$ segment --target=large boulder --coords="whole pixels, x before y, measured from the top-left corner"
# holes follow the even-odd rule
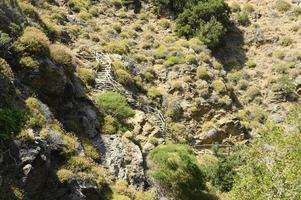
[[[139,147],[131,141],[123,137],[116,135],[102,135],[93,141],[96,146],[101,154],[101,162],[108,170],[115,179],[122,179],[128,181],[129,184],[137,188],[142,189],[144,188],[146,178],[144,172],[144,165],[143,156],[141,152]]]

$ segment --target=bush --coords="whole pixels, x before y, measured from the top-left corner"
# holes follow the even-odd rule
[[[287,47],[285,46],[290,46],[293,42],[292,38],[288,37],[290,36],[285,36],[287,37],[282,38],[281,43],[281,45]]]
[[[154,150],[150,152],[148,158],[156,164],[150,173],[150,174],[160,185],[163,190],[170,196],[176,199],[182,200],[201,199],[202,194],[202,190],[205,190],[204,178],[203,174],[192,151],[188,146],[182,145],[168,144],[170,145],[162,145],[158,147]]]
[[[30,128],[42,128],[46,123],[46,119],[42,112],[40,110],[40,103],[36,98],[30,97],[25,101],[27,108],[29,112],[28,118],[29,116],[29,118],[26,123],[26,126]]]
[[[16,108],[16,107],[12,105],[2,108],[0,108],[0,139],[8,139],[17,134],[21,131],[23,126],[24,126],[26,119],[26,117],[25,112],[20,109]]]
[[[56,64],[66,66],[72,66],[73,64],[73,57],[70,50],[65,46],[58,44],[52,44],[50,47],[50,54],[52,58],[56,63]]]
[[[131,75],[129,73],[122,69],[117,69],[115,73],[117,78],[117,81],[123,85],[128,86],[129,86],[133,83]]]
[[[130,49],[126,41],[121,41],[113,40],[109,42],[109,44],[104,47],[104,50],[109,53],[113,53],[122,55],[125,54],[129,53]]]
[[[175,13],[176,14],[182,12],[186,5],[191,3],[193,1],[191,0],[185,0],[187,1],[179,0],[152,0],[153,3],[156,7],[157,12],[160,13],[164,12],[165,11],[170,11]]]
[[[96,184],[101,187],[104,186],[105,182],[105,178],[103,169],[101,168],[94,162],[91,159],[79,156],[72,156],[68,161],[66,167],[67,170],[69,170],[75,174],[75,176],[78,176],[85,181],[87,181],[89,183]]]
[[[79,67],[77,67],[76,71],[79,78],[86,84],[90,85],[94,82],[96,77],[96,73],[91,69]]]
[[[91,4],[91,1],[89,0],[69,0],[68,3],[68,4],[72,10],[76,12],[87,11],[87,10]]]
[[[202,79],[206,79],[205,80],[210,78],[209,74],[208,73],[208,69],[205,67],[198,67],[197,70],[196,74],[198,78]]]
[[[283,12],[290,10],[291,6],[289,3],[284,0],[276,0],[275,5],[275,7],[278,11]]]
[[[30,56],[24,56],[26,57],[22,57],[19,62],[22,66],[23,67],[27,69],[33,69],[38,68],[39,64],[39,62],[35,59]]]
[[[41,19],[42,21],[42,25],[45,30],[47,33],[47,34],[51,40],[59,39],[61,35],[62,31],[59,26],[54,23],[47,17],[43,16]]]
[[[237,22],[241,25],[246,26],[250,23],[249,19],[249,15],[246,11],[242,11],[241,13],[240,11],[237,15]]]
[[[58,179],[60,183],[64,183],[70,180],[75,177],[75,175],[72,171],[65,169],[61,169],[57,171],[56,174]]]
[[[184,59],[183,61],[183,58],[176,56],[171,56],[167,57],[167,59],[164,63],[165,66],[172,66],[174,65],[183,63]]]
[[[21,9],[26,16],[35,20],[39,20],[40,18],[39,14],[37,9],[29,3],[20,2],[19,4]]]
[[[222,154],[218,155],[218,159],[214,161],[210,161],[210,160],[203,164],[202,167],[207,180],[212,183],[212,185],[218,189],[223,192],[228,192],[232,189],[234,182],[234,178],[236,177],[237,173],[235,170],[239,165],[241,162],[239,154],[236,152],[234,152],[230,155],[226,155]],[[219,153],[217,148],[217,153]]]
[[[224,26],[218,21],[213,17],[208,22],[200,23],[200,26],[196,34],[197,37],[206,45],[210,48],[212,49],[216,47],[220,42],[221,39],[226,32],[226,30]]]
[[[155,58],[162,58],[160,59],[165,58],[166,58],[168,54],[168,51],[166,47],[165,46],[161,46],[156,49],[154,54]]]
[[[235,179],[234,186],[230,193],[231,199],[281,199],[285,200],[297,198],[298,200],[300,194],[301,166],[300,151],[301,147],[300,142],[300,119],[300,105],[299,109],[293,108],[297,112],[291,111],[290,112],[286,123],[282,125],[269,122],[260,130],[260,137],[250,146],[245,148],[243,152],[243,164],[237,169],[238,175]],[[296,128],[286,129],[292,125]]]
[[[27,27],[24,31],[23,35],[16,41],[14,45],[17,51],[22,54],[25,55],[45,56],[49,55],[49,47],[50,43],[47,36],[41,31],[39,29],[32,27]]]
[[[97,96],[96,97],[96,102],[99,107],[105,110],[105,112],[116,118],[121,121],[125,121],[126,119],[134,116],[134,112],[128,105],[126,98],[118,93],[114,92],[104,92],[104,93]]]
[[[2,33],[4,32],[0,31],[0,54],[5,53],[6,53],[7,49],[8,48],[10,44],[12,39],[10,37],[7,33]]]
[[[284,75],[282,76],[276,80],[272,86],[272,91],[277,92],[284,96],[285,97],[287,97],[294,92],[295,86],[293,82],[287,75]]]
[[[246,98],[248,102],[249,102],[253,101],[256,97],[261,96],[261,93],[260,88],[259,88],[256,86],[251,86],[246,92]]]
[[[179,15],[176,21],[176,30],[179,36],[184,36],[188,38],[195,36],[199,37],[202,42],[203,42],[211,48],[215,48],[220,42],[225,33],[226,33],[229,22],[230,9],[224,1],[225,0],[209,0],[207,1],[198,1],[198,3],[187,8]]]
[[[212,83],[212,85],[214,89],[217,93],[221,93],[226,92],[226,86],[222,80],[214,80]]]
[[[231,7],[231,11],[234,12],[240,12],[241,10],[240,4],[239,4],[235,2],[233,3],[232,3],[230,7]]]
[[[98,151],[91,141],[90,140],[86,138],[82,138],[81,140],[81,144],[83,147],[85,155],[93,159],[94,160],[98,160],[100,159],[100,155]]]
[[[101,132],[105,134],[116,134],[118,131],[118,121],[113,117],[109,115],[107,115],[106,117],[105,115],[103,126],[101,128]]]

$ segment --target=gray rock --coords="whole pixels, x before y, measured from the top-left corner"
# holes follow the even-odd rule
[[[270,116],[271,120],[275,122],[276,123],[280,123],[284,121],[285,120],[284,116],[281,115],[276,113],[277,114],[274,114]]]
[[[22,163],[32,163],[36,158],[39,154],[41,150],[41,149],[39,146],[35,148],[24,148],[20,149],[19,153],[20,155],[20,159]]]
[[[23,167],[23,172],[25,176],[27,176],[33,168],[31,164],[28,164]]]
[[[139,147],[129,140],[123,137],[115,135],[102,135],[96,139],[95,139],[94,143],[98,149],[101,154],[101,163],[105,166],[115,179],[120,179],[127,180],[129,184],[137,188],[143,189],[144,183],[146,178],[144,174],[143,157]]]

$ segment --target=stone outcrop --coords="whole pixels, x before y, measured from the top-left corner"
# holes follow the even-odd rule
[[[102,135],[93,141],[96,146],[101,154],[101,162],[108,170],[115,179],[119,179],[128,180],[129,184],[141,189],[145,186],[145,182],[146,180],[144,172],[144,165],[143,156],[141,152],[139,147],[131,141],[123,137],[115,135]]]
[[[247,130],[243,127],[238,119],[234,118],[235,119],[221,119],[217,124],[217,128],[213,128],[204,133],[201,133],[201,135],[195,137],[196,141],[196,144],[211,144],[217,142],[219,143],[230,136],[233,137],[238,137],[242,139],[244,139],[245,138],[247,134]]]

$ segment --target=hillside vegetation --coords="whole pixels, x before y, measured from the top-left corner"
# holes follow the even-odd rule
[[[281,0],[271,1],[263,0],[85,0],[1,0],[0,8],[0,200],[55,200],[152,200],[159,199],[182,200],[224,200],[277,199],[285,200],[300,199],[301,193],[300,157],[301,111],[301,1]]]

